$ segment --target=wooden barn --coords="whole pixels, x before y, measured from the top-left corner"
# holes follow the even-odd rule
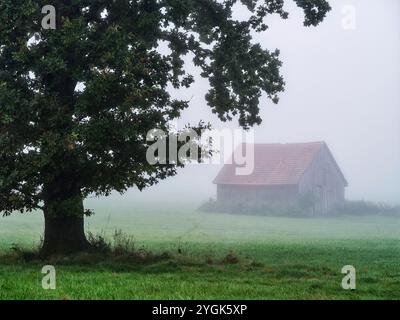
[[[217,185],[217,201],[222,202],[250,204],[291,204],[300,203],[301,199],[311,198],[313,213],[325,214],[333,207],[344,202],[345,198],[345,189],[347,181],[325,142],[314,142],[310,143],[276,144],[254,144],[254,169],[250,175],[236,175],[236,169],[241,166],[236,165],[234,160],[224,166],[213,182]],[[241,145],[242,151],[245,155],[245,145]]]

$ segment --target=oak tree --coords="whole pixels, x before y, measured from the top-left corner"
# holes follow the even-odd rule
[[[154,129],[169,130],[168,122],[180,117],[181,112],[188,107],[188,101],[174,99],[168,88],[182,89],[190,87],[195,79],[185,69],[184,56],[193,57],[193,64],[201,70],[201,76],[209,80],[209,90],[205,98],[208,105],[223,122],[237,118],[243,129],[262,123],[259,114],[259,100],[263,92],[274,103],[278,103],[278,94],[284,90],[284,81],[280,73],[281,63],[278,50],[270,51],[251,40],[254,33],[267,30],[266,17],[275,13],[285,19],[289,16],[284,7],[284,0],[16,0],[0,0],[0,209],[5,215],[42,210],[45,218],[45,228],[43,252],[47,254],[77,252],[88,248],[84,230],[84,216],[91,213],[83,208],[83,200],[89,195],[108,195],[114,190],[122,193],[131,187],[146,188],[169,176],[174,175],[182,164],[152,165],[146,161],[146,153],[149,143],[146,139],[147,131]],[[331,9],[326,0],[292,0],[305,12],[304,26],[317,26]],[[56,16],[55,29],[42,28],[43,6],[54,5]],[[247,10],[248,19],[235,18],[234,10]],[[169,52],[160,51],[160,44],[169,46]],[[195,130],[208,126],[201,121]]]

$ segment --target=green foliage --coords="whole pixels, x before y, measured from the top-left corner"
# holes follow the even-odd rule
[[[284,204],[282,203],[233,203],[229,203],[218,201],[211,199],[200,206],[199,210],[204,212],[225,213],[246,215],[267,216],[275,216],[300,217],[313,216],[313,206],[314,202],[311,197],[306,196],[293,203]]]
[[[378,203],[363,201],[347,201],[342,205],[334,208],[330,214],[337,215],[352,215],[356,216],[371,215],[380,215],[395,216],[400,217],[400,206],[393,206],[386,204],[382,203]]]
[[[193,62],[210,82],[210,89],[206,97],[208,105],[224,122],[238,116],[240,125],[246,128],[261,122],[259,115],[259,100],[263,91],[275,104],[284,88],[284,82],[280,73],[279,51],[269,51],[252,42],[251,32],[266,30],[265,16],[276,13],[286,20],[288,13],[283,10],[284,0],[123,0],[117,1],[93,0],[53,1],[57,14],[57,30],[45,30],[41,28],[41,8],[49,3],[41,0],[2,0],[0,6],[0,210],[8,214],[17,209],[22,212],[42,208],[43,201],[63,202],[71,197],[85,198],[90,194],[109,195],[112,190],[123,192],[134,186],[142,189],[176,173],[177,167],[184,164],[149,165],[145,158],[147,148],[146,133],[155,128],[169,132],[169,121],[177,118],[188,105],[188,101],[176,100],[168,93],[168,87],[183,88],[189,87],[193,81],[192,75],[186,73],[183,58],[189,53],[193,55]],[[326,0],[294,0],[305,12],[305,25],[316,25],[321,22],[330,8]],[[233,5],[243,3],[252,15],[248,20],[236,20],[232,15]],[[163,55],[157,50],[161,42],[167,44],[171,52]],[[208,129],[208,125],[201,122],[194,129]]]
[[[244,203],[238,204],[221,202],[211,199],[200,206],[199,210],[205,212],[215,212],[237,214],[247,215],[266,216],[309,217],[314,216],[313,209],[315,203],[315,199],[312,194],[301,197],[296,203],[284,204],[274,204],[262,203],[258,204]],[[378,203],[362,201],[345,201],[342,205],[336,206],[329,211],[328,216],[345,216],[343,215],[354,216],[383,215],[396,217],[400,217],[400,206],[394,206],[382,203]]]
[[[143,251],[143,249],[136,250],[135,246],[135,242],[133,237],[125,233],[120,229],[114,231],[113,235],[111,240],[108,240],[106,235],[104,233],[98,234],[94,234],[89,232],[87,238],[89,242],[90,246],[90,252],[95,253],[99,253],[121,255],[132,254]]]

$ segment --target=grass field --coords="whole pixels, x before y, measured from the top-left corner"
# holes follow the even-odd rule
[[[98,213],[87,221],[87,229],[91,232],[109,237],[119,229],[135,238],[136,255],[82,255],[72,258],[54,258],[49,261],[23,259],[22,254],[9,249],[16,245],[29,249],[37,247],[42,231],[42,220],[39,214],[0,218],[0,299],[332,299],[400,299],[400,219],[385,217],[295,218],[282,218],[199,213],[188,205],[177,210],[178,205],[118,205],[114,202],[89,203]],[[47,264],[55,265],[57,272],[57,289],[48,291],[42,289],[41,284],[42,279],[41,268]],[[342,277],[341,270],[344,265],[353,265],[357,271],[357,290],[347,291],[341,288]]]

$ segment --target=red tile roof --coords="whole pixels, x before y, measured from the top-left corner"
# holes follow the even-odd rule
[[[249,175],[237,175],[235,170],[239,167],[243,167],[243,165],[231,164],[225,164],[215,179],[213,184],[244,185],[294,185],[299,183],[300,179],[305,171],[309,166],[317,153],[326,144],[323,142],[314,142],[310,143],[276,144],[254,144],[254,171]],[[244,145],[240,145],[237,151],[243,148],[243,156],[245,156]]]

